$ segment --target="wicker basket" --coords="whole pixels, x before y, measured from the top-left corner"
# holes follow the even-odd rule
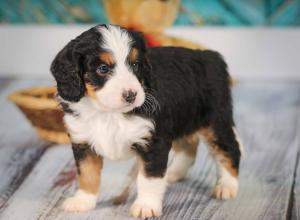
[[[69,143],[69,138],[66,132],[63,122],[63,112],[59,104],[54,97],[56,93],[56,87],[42,87],[40,88],[32,88],[25,90],[18,91],[11,94],[8,98],[15,103],[24,114],[30,121],[33,126],[37,131],[38,134],[41,138],[52,142],[64,144]]]

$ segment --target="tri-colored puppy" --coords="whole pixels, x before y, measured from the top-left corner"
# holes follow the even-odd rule
[[[138,33],[113,25],[98,25],[85,32],[67,44],[58,54],[52,64],[51,71],[57,82],[58,96],[65,113],[64,121],[70,135],[74,156],[78,170],[79,188],[73,197],[67,199],[63,205],[64,209],[70,211],[85,211],[95,208],[97,197],[103,157],[115,160],[127,159],[138,156],[140,163],[137,180],[137,197],[130,210],[131,214],[136,217],[145,217],[158,216],[162,214],[162,202],[168,181],[175,182],[185,177],[188,169],[194,162],[199,138],[204,138],[217,165],[218,174],[214,194],[216,198],[227,199],[235,197],[238,190],[238,170],[241,153],[239,141],[234,126],[230,86],[230,79],[225,62],[217,52],[170,47],[145,48],[142,36]],[[175,153],[174,159],[167,170],[168,154],[172,147]]]

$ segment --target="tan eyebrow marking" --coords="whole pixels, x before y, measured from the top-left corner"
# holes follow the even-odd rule
[[[129,58],[130,62],[135,62],[138,58],[139,53],[137,49],[136,48],[132,48],[130,52],[129,53]]]
[[[113,55],[109,52],[101,52],[99,55],[99,59],[103,62],[109,65],[113,65],[115,63]]]

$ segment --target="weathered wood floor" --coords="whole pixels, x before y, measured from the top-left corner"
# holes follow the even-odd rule
[[[170,186],[165,198],[164,207],[164,215],[160,219],[182,220],[199,219],[228,219],[232,220],[277,219],[300,219],[300,166],[299,162],[300,134],[300,83],[279,83],[275,84],[255,83],[238,83],[233,90],[236,122],[239,131],[245,145],[246,155],[242,162],[240,171],[241,187],[239,195],[235,200],[224,202],[213,199],[210,194],[215,180],[215,168],[203,144],[199,148],[196,164],[190,171],[186,180],[177,184]],[[52,146],[48,143],[39,139],[29,124],[15,106],[7,101],[6,96],[14,90],[31,86],[50,85],[54,82],[35,80],[1,80],[0,81],[0,219],[7,220],[64,219],[102,219],[106,220],[117,219],[131,219],[127,213],[129,207],[135,196],[134,186],[126,205],[112,206],[111,197],[119,192],[131,162],[106,162],[104,171],[100,197],[96,210],[85,213],[66,213],[61,211],[59,207],[63,199],[72,193],[75,187],[74,176],[74,163],[71,152],[70,147],[60,145]]]

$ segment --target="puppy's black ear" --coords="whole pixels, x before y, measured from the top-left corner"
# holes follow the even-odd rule
[[[147,56],[147,50],[145,41],[144,36],[145,35],[141,32],[130,31],[130,34],[133,39],[134,39],[133,46],[139,48],[143,54],[142,58],[141,56],[143,62],[142,63],[144,70],[149,71],[152,69],[151,65]]]
[[[141,51],[145,53],[146,51],[146,46],[144,36],[145,35],[141,32],[139,32],[131,31],[130,34],[133,39],[134,39],[133,46],[137,46],[136,47],[141,49]]]
[[[58,94],[65,100],[73,102],[77,102],[84,96],[85,90],[83,79],[82,67],[81,60],[81,56],[77,49],[78,39],[75,39],[68,43],[57,55],[51,65],[51,71],[57,83]]]

